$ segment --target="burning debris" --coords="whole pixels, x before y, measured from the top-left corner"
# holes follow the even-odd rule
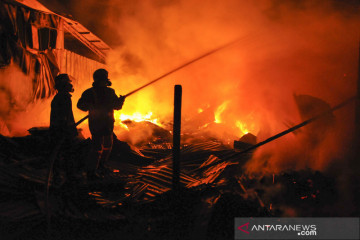
[[[159,126],[163,133],[156,136],[158,140],[153,143],[139,145],[138,151],[133,151],[129,145],[114,138],[114,146],[108,161],[111,172],[104,173],[99,179],[84,179],[82,175],[90,147],[89,140],[79,140],[70,148],[54,156],[59,163],[64,163],[64,158],[71,156],[73,178],[64,182],[62,171],[68,171],[59,165],[51,182],[49,192],[40,191],[48,180],[46,176],[49,163],[46,159],[52,158],[54,153],[47,132],[31,130],[33,134],[27,137],[17,138],[1,137],[1,147],[8,150],[2,152],[1,186],[0,191],[9,197],[10,202],[4,202],[9,207],[1,212],[2,217],[21,222],[30,219],[36,224],[45,223],[42,213],[47,212],[55,222],[73,218],[80,220],[80,225],[92,221],[118,221],[131,220],[131,223],[125,223],[124,231],[133,224],[145,222],[148,227],[145,232],[151,236],[158,235],[163,227],[172,229],[161,233],[165,237],[171,237],[179,233],[181,229],[170,227],[177,223],[188,230],[201,226],[201,238],[208,236],[231,237],[229,224],[234,217],[287,216],[313,216],[325,216],[329,214],[328,209],[336,203],[338,194],[334,179],[309,169],[299,172],[285,172],[254,178],[244,172],[243,168],[252,156],[251,150],[267,141],[256,144],[256,137],[249,133],[233,145],[242,152],[220,142],[209,139],[201,143],[182,145],[181,152],[181,172],[179,178],[180,189],[173,191],[173,157],[168,148],[158,148],[159,142],[171,145],[170,133]],[[289,129],[293,131],[298,129],[301,124]],[[13,201],[14,196],[21,200]],[[55,230],[59,232],[58,226],[54,226]],[[320,115],[328,114],[331,109]],[[16,214],[11,209],[18,209]],[[199,221],[199,214],[204,217]],[[144,123],[148,128],[153,126]],[[135,213],[137,219],[132,219]]]

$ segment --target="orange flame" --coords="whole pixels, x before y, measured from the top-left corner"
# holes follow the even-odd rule
[[[247,124],[240,121],[236,121],[236,127],[239,128],[241,136],[242,135],[244,135],[250,132],[248,128],[247,129]]]
[[[226,101],[224,102],[216,109],[215,114],[215,121],[213,122],[217,123],[221,123],[222,122],[221,118],[221,114],[225,111],[230,101]]]
[[[135,112],[131,114],[125,114],[118,111],[117,110],[114,114],[115,120],[115,124],[123,127],[126,129],[128,129],[126,125],[122,123],[122,122],[126,120],[130,120],[136,122],[147,121],[157,125],[161,126],[158,119],[156,118],[152,118],[153,113],[151,112],[149,112],[145,114],[139,112]]]

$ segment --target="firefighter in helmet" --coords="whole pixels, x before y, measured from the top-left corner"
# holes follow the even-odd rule
[[[53,139],[59,140],[63,138],[67,138],[68,139],[77,136],[77,131],[73,114],[72,107],[71,95],[70,93],[74,92],[74,89],[68,74],[59,74],[55,79],[55,88],[57,92],[51,103],[50,126],[50,132]]]
[[[109,157],[112,149],[113,143],[114,114],[114,110],[120,110],[124,103],[125,97],[121,96],[117,96],[114,89],[110,88],[111,84],[109,79],[107,70],[103,69],[98,69],[93,74],[93,81],[92,87],[84,91],[77,104],[78,108],[83,111],[89,111],[89,127],[92,137],[92,148],[91,155],[88,160],[89,161],[86,165],[88,173],[98,170],[101,170],[105,168],[105,162]]]
[[[51,141],[54,146],[59,145],[61,148],[59,158],[55,163],[54,168],[54,181],[56,185],[61,185],[67,180],[70,182],[75,180],[75,168],[76,162],[71,153],[72,147],[78,133],[75,124],[72,108],[72,102],[70,93],[74,92],[74,89],[68,74],[59,74],[55,79],[55,88],[57,92],[51,103],[50,126],[50,131]]]

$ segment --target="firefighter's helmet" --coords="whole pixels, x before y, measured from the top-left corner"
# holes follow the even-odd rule
[[[107,87],[108,86],[111,86],[111,82],[109,80],[108,75],[108,71],[104,69],[97,69],[93,74],[93,75],[94,82],[102,82],[102,81],[106,82]]]
[[[61,91],[71,87],[69,90],[71,92],[72,87],[71,80],[68,75],[69,74],[59,74],[59,75],[55,77],[55,89],[59,91]]]

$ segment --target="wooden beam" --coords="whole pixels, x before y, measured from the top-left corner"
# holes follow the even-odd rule
[[[181,114],[182,92],[182,86],[180,85],[175,85],[174,90],[174,114],[173,135],[173,152],[172,150],[173,158],[173,190],[175,191],[179,190],[180,186],[180,144],[181,134],[180,136],[181,130]]]

